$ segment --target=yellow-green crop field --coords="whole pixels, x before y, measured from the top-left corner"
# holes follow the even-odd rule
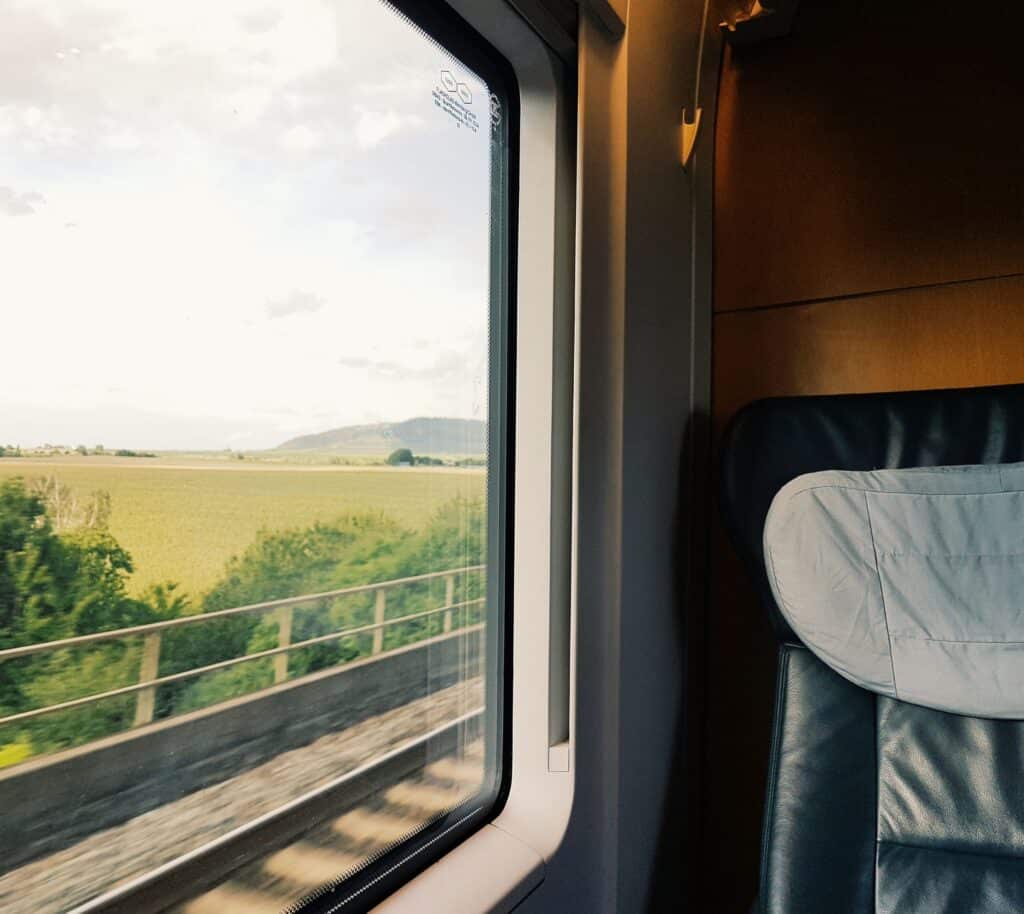
[[[228,559],[248,547],[259,531],[301,527],[363,510],[380,511],[411,529],[418,529],[439,506],[457,496],[476,498],[484,496],[485,474],[478,470],[439,468],[386,468],[277,465],[273,467],[165,457],[146,461],[96,457],[51,459],[0,458],[0,480],[14,476],[30,479],[54,475],[83,497],[97,490],[109,492],[112,499],[111,532],[136,561],[131,590],[137,592],[151,584],[171,580],[180,582],[186,592],[197,596],[217,581]]]

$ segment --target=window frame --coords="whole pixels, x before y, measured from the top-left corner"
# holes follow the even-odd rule
[[[522,16],[523,0],[446,0],[511,61],[519,81],[521,128],[517,323],[518,359],[516,378],[516,540],[514,546],[515,629],[512,633],[515,701],[511,719],[514,748],[509,796],[499,815],[375,908],[373,914],[421,914],[425,911],[504,914],[517,906],[545,881],[546,867],[570,834],[577,770],[577,617],[575,573],[577,396],[579,315],[578,238],[577,77],[575,56],[542,39],[544,32]]]
[[[485,672],[485,787],[480,793],[455,810],[421,828],[343,879],[336,888],[312,894],[286,910],[299,914],[365,914],[499,815],[509,796],[512,772],[512,670],[513,580],[511,556],[514,548],[516,355],[519,199],[519,86],[515,69],[493,45],[445,2],[424,3],[413,0],[377,0],[394,11],[484,81],[493,95],[499,90],[505,105],[503,142],[492,144],[491,219],[491,282],[489,325],[487,536],[488,602],[497,607],[498,624],[486,626],[485,671],[496,668],[496,676]],[[501,220],[494,220],[498,206],[503,210]]]

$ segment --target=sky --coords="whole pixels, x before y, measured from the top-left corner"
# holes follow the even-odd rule
[[[353,424],[432,415],[486,419],[490,105],[485,83],[377,0],[0,0],[0,444],[59,444],[172,450],[270,448],[293,436]],[[455,100],[479,119],[476,132],[449,111]]]

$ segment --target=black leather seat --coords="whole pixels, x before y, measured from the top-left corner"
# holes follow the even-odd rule
[[[831,469],[855,470],[1024,461],[1024,384],[1008,387],[888,394],[775,399],[751,404],[736,417],[726,437],[723,455],[722,504],[727,525],[762,594],[781,645],[763,839],[758,910],[763,914],[1022,914],[1024,910],[1024,721],[973,718],[924,708],[871,693],[844,680],[802,646],[776,608],[764,569],[761,534],[772,497],[786,482],[803,473]]]

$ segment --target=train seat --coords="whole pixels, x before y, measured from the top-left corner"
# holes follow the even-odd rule
[[[1024,461],[1024,385],[995,388],[764,400],[741,410],[726,433],[722,457],[722,508],[726,524],[759,589],[779,642],[779,662],[763,836],[758,911],[767,914],[1006,914],[1024,911],[1024,610],[1012,597],[1024,590],[1024,467],[1004,466]],[[899,472],[929,466],[959,470]]]

